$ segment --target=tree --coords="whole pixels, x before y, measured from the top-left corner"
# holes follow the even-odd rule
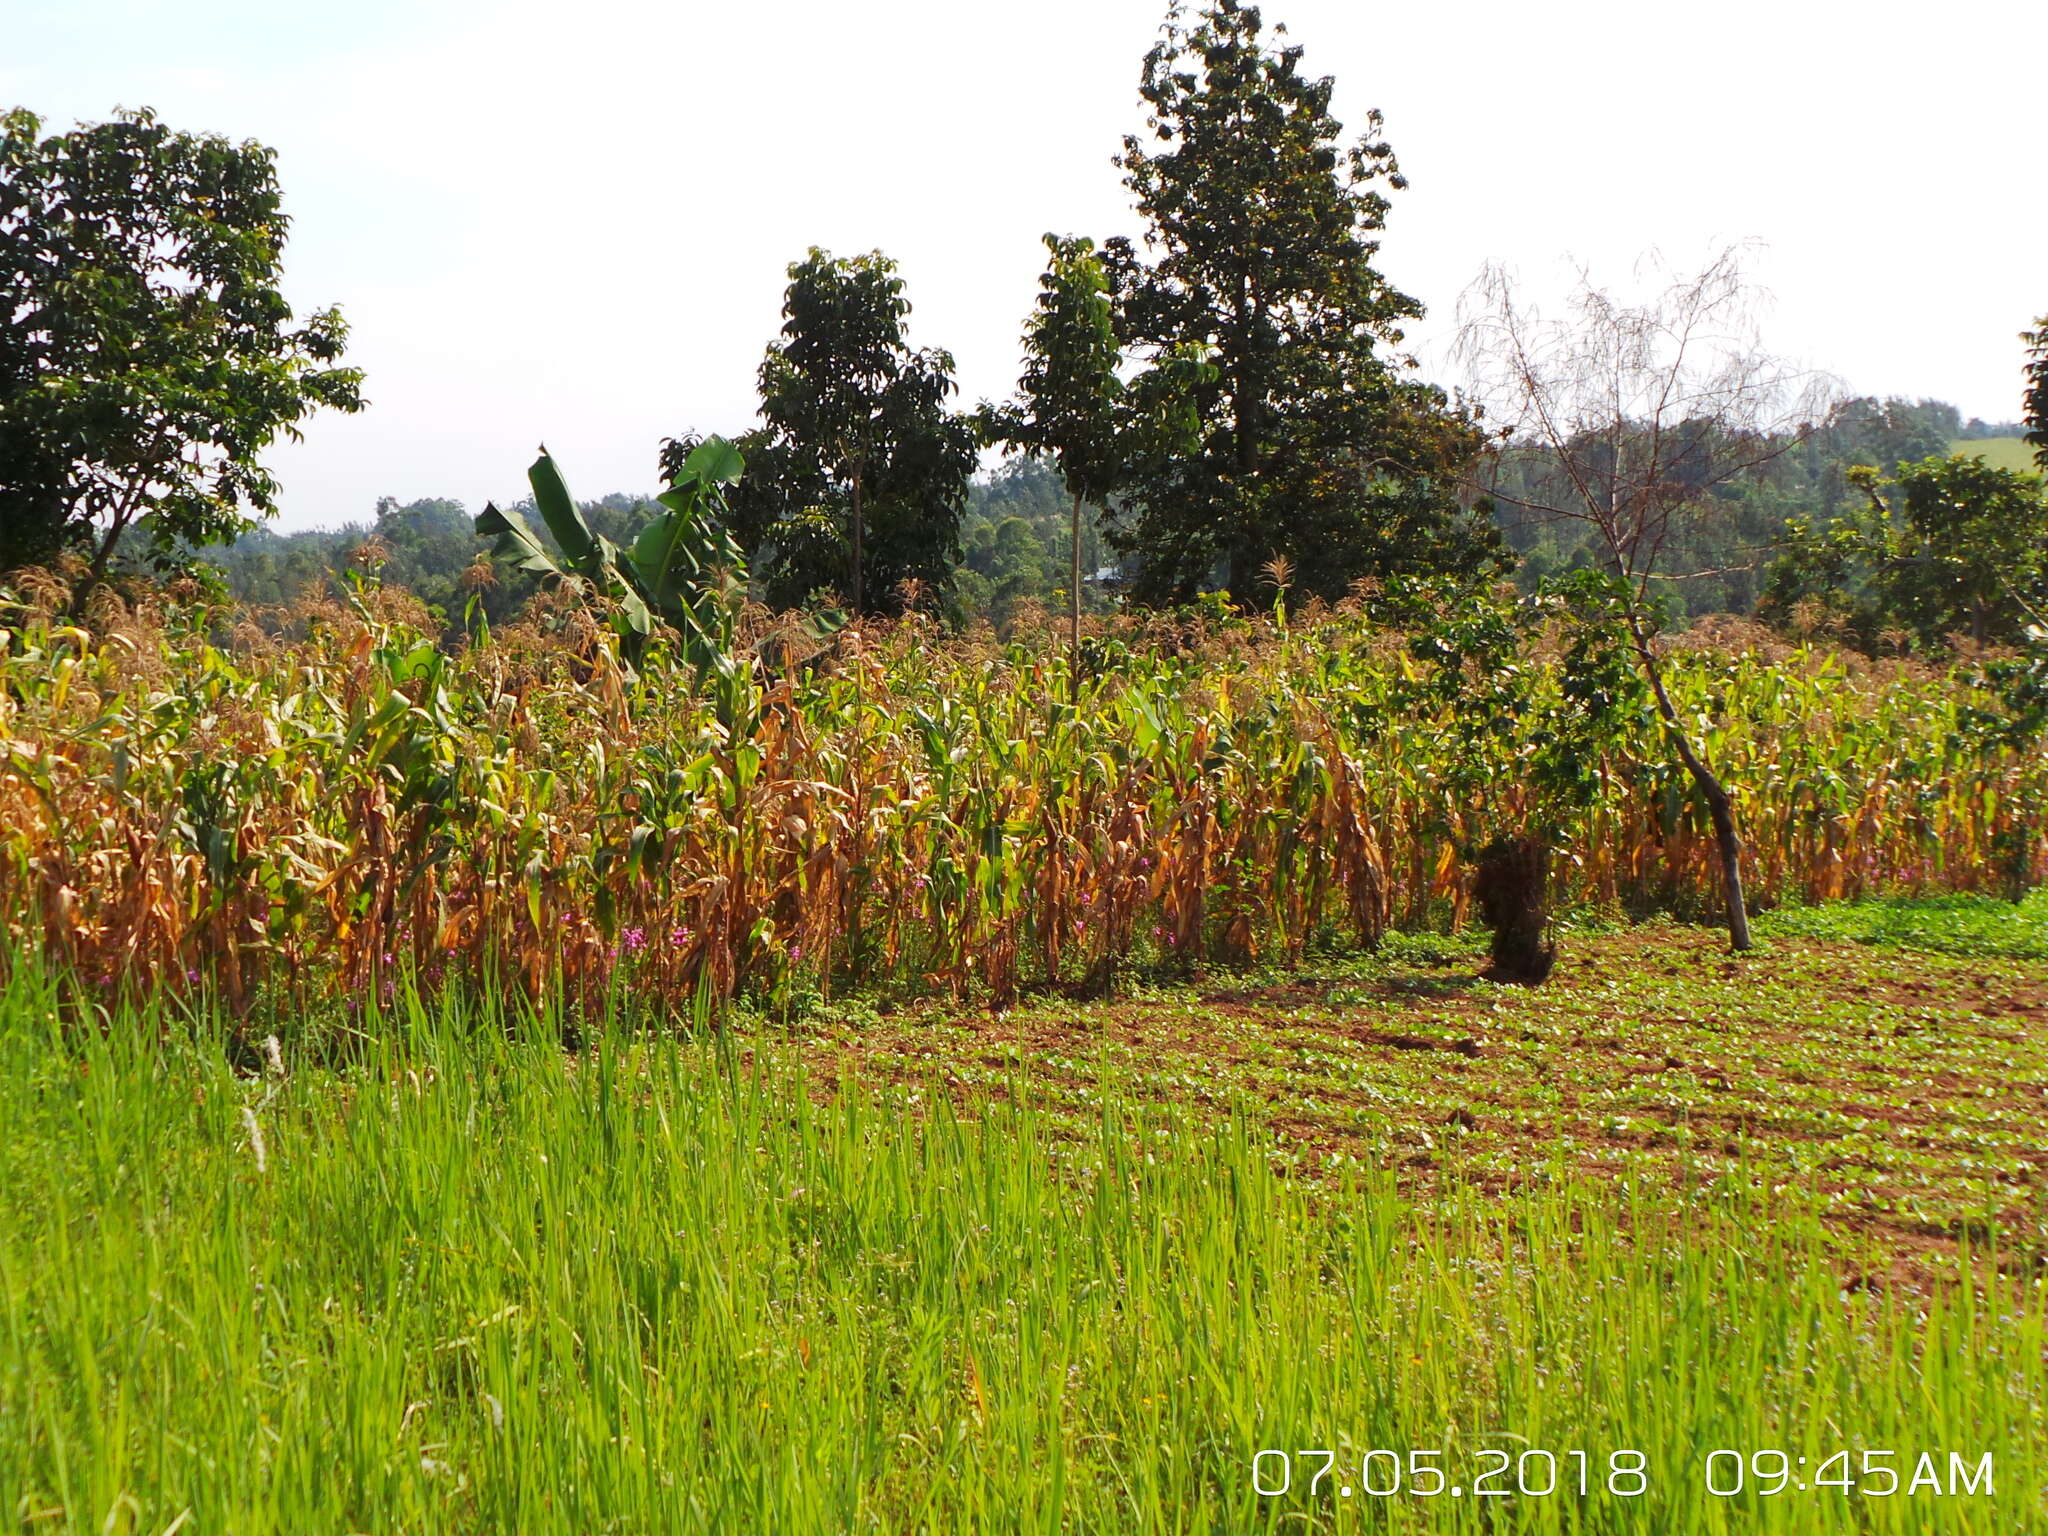
[[[1776,619],[1804,601],[1844,620],[1864,645],[1888,631],[1908,633],[1927,645],[1963,633],[1979,644],[2019,644],[2042,618],[2034,599],[2048,581],[2048,499],[2039,476],[1999,468],[1972,454],[1936,455],[1899,466],[1889,478],[1870,466],[1851,470],[1852,481],[1867,496],[1867,504],[1817,528],[1802,519],[1788,525],[1786,547],[1774,567],[1765,611]]]
[[[337,310],[322,310],[298,326],[279,288],[286,231],[271,151],[260,144],[171,131],[146,110],[43,138],[39,118],[19,109],[0,119],[0,568],[47,560],[66,550],[83,550],[91,565],[80,599],[103,577],[124,533],[146,523],[152,556],[167,564],[191,546],[225,542],[275,511],[276,481],[258,462],[264,449],[316,408],[361,409],[360,370],[338,366],[347,331]]]
[[[1145,63],[1141,87],[1152,143],[1128,137],[1119,161],[1148,229],[1143,252],[1122,238],[1104,246],[1122,342],[1143,356],[1199,345],[1217,371],[1197,397],[1201,439],[1194,453],[1154,455],[1138,466],[1127,492],[1134,514],[1117,541],[1140,558],[1134,588],[1145,599],[1185,599],[1213,580],[1243,598],[1275,555],[1290,560],[1308,591],[1337,596],[1358,577],[1402,570],[1478,571],[1498,548],[1490,524],[1457,506],[1457,473],[1477,449],[1480,435],[1436,390],[1411,377],[1412,362],[1387,356],[1423,306],[1388,284],[1373,265],[1389,205],[1379,187],[1405,185],[1375,112],[1364,136],[1347,148],[1329,106],[1334,82],[1302,75],[1299,47],[1267,48],[1257,8],[1216,0],[1190,25],[1177,5]]]
[[[939,349],[911,350],[904,333],[909,308],[894,262],[877,252],[841,259],[813,247],[806,259],[789,267],[781,339],[768,347],[759,375],[764,427],[739,443],[753,470],[735,500],[736,529],[766,573],[774,600],[794,604],[825,588],[841,590],[856,613],[876,612],[899,601],[907,581],[936,594],[947,588],[958,553],[958,526],[977,454],[971,421],[945,404],[955,390],[952,355]]]
[[[1044,235],[1050,261],[1040,281],[1040,295],[1024,336],[1026,361],[1017,404],[990,414],[986,434],[1032,455],[1049,457],[1056,463],[1071,501],[1069,609],[1070,627],[1070,685],[1074,698],[1079,698],[1082,567],[1082,507],[1085,500],[1101,505],[1117,490],[1124,468],[1119,440],[1125,390],[1118,373],[1123,353],[1116,337],[1107,276],[1090,239]]]
[[[1056,564],[1044,544],[1026,519],[1012,516],[995,523],[980,523],[965,544],[964,570],[984,580],[979,589],[989,616],[1000,621],[1020,599],[1040,597]]]
[[[1765,355],[1756,339],[1753,301],[1733,248],[1690,276],[1668,276],[1663,291],[1640,305],[1621,302],[1582,273],[1567,320],[1550,322],[1520,301],[1506,272],[1489,267],[1468,295],[1458,345],[1488,414],[1503,424],[1488,483],[1492,494],[1522,513],[1579,524],[1587,530],[1671,747],[1705,801],[1717,838],[1732,947],[1751,946],[1741,878],[1740,842],[1729,796],[1668,692],[1654,642],[1662,606],[1660,585],[1675,577],[1666,562],[1676,534],[1723,515],[1722,495],[1805,440],[1829,414],[1824,382]]]
[[[1851,481],[1847,472],[1856,465],[1871,466],[1889,474],[1897,465],[1949,453],[1953,442],[1965,431],[1957,408],[1943,401],[1859,397],[1839,401],[1825,425],[1801,448],[1797,458],[1813,458],[1813,489],[1820,513],[1829,517],[1862,500],[1862,493]]]
[[[1407,637],[1411,665],[1389,675],[1393,706],[1365,729],[1402,732],[1407,747],[1439,765],[1437,832],[1476,866],[1472,895],[1492,933],[1492,979],[1540,985],[1557,959],[1548,918],[1547,894],[1551,857],[1578,832],[1609,786],[1601,764],[1638,730],[1647,712],[1647,695],[1619,627],[1611,621],[1612,594],[1596,572],[1582,571],[1547,582],[1540,593],[1521,598],[1503,581],[1397,577],[1369,595],[1366,606],[1380,624]],[[1501,794],[1501,776],[1515,773],[1514,794]]]
[[[1900,465],[1890,481],[1868,470],[1857,477],[1890,536],[1879,552],[1884,561],[1882,581],[1897,621],[1928,640],[1963,632],[1980,644],[2018,642],[2029,621],[2039,622],[2025,596],[2048,572],[2048,500],[2039,477],[1997,467],[1976,456],[1959,454]]]
[[[2027,430],[2024,440],[2036,449],[2036,461],[2048,473],[2048,314],[2035,322],[2035,329],[2022,333],[2021,339],[2027,344],[2029,359],[2024,371],[2027,386],[2023,401],[2023,409]]]

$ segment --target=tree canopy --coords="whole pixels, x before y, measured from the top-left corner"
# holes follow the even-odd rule
[[[905,334],[910,308],[894,261],[876,251],[841,259],[816,248],[789,270],[781,338],[769,345],[758,375],[764,427],[739,441],[751,470],[735,496],[735,527],[773,602],[795,605],[829,590],[861,613],[898,608],[911,581],[936,597],[947,591],[959,553],[959,524],[976,458],[975,431],[969,419],[946,404],[955,390],[953,357],[942,349],[912,349]]]
[[[269,148],[170,130],[146,109],[44,138],[38,117],[19,109],[0,119],[0,568],[47,560],[68,549],[86,552],[98,577],[128,529],[146,525],[153,557],[168,562],[186,545],[226,541],[275,510],[276,482],[258,460],[264,449],[318,407],[361,408],[360,371],[338,365],[347,331],[337,310],[322,310],[299,325],[278,287],[287,228]]]
[[[1045,234],[1049,260],[1024,337],[1026,364],[1016,404],[989,414],[984,433],[1031,454],[1054,460],[1070,497],[1068,602],[1070,683],[1078,694],[1082,585],[1082,506],[1086,499],[1101,503],[1117,490],[1126,472],[1120,438],[1124,437],[1125,389],[1118,371],[1123,355],[1116,336],[1105,271],[1090,239]],[[1016,533],[1029,540],[1030,528],[1017,520]],[[998,536],[1011,534],[1011,524],[1005,523]]]
[[[1216,0],[1191,22],[1177,8],[1145,61],[1141,90],[1150,138],[1128,137],[1119,161],[1148,230],[1142,245],[1118,238],[1104,247],[1123,343],[1144,357],[1198,345],[1216,372],[1195,394],[1201,424],[1196,452],[1150,456],[1135,473],[1118,542],[1135,559],[1134,592],[1148,599],[1184,598],[1213,583],[1246,597],[1273,556],[1288,558],[1306,590],[1336,595],[1357,578],[1408,569],[1474,570],[1494,551],[1491,528],[1458,508],[1456,475],[1480,442],[1474,426],[1392,352],[1423,306],[1384,279],[1374,263],[1389,204],[1381,188],[1404,184],[1375,112],[1364,135],[1347,146],[1330,108],[1333,81],[1303,74],[1299,46],[1268,47],[1257,8]]]
[[[1050,259],[1040,281],[1040,294],[1024,331],[1025,366],[1016,403],[988,413],[988,435],[1028,454],[1051,459],[1072,497],[1100,503],[1116,491],[1124,467],[1118,439],[1125,392],[1119,373],[1122,356],[1108,294],[1108,280],[1091,239],[1047,233],[1043,238]]]
[[[1959,635],[1979,644],[2010,644],[2024,639],[2029,624],[2038,621],[2030,596],[2048,582],[2048,497],[2040,477],[1994,466],[1971,454],[1937,455],[1898,465],[1889,476],[1867,467],[1850,471],[1867,502],[1829,520],[1793,519],[1773,568],[1762,611],[1776,621],[1839,627],[1869,649],[1884,643],[1932,646]]]

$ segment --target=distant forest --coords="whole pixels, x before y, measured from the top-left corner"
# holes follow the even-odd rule
[[[1946,401],[1865,398],[1843,403],[1828,426],[1776,461],[1753,483],[1726,489],[1733,515],[1676,531],[1671,561],[1670,617],[1674,624],[1707,613],[1755,614],[1766,599],[1773,560],[1793,519],[1817,525],[1839,516],[1863,497],[1847,474],[1861,464],[1887,472],[1969,442],[2018,438],[2022,425],[1963,419]],[[412,590],[445,623],[457,627],[473,594],[486,618],[498,624],[515,615],[536,589],[536,578],[502,563],[480,580],[485,543],[473,532],[473,510],[455,499],[382,499],[367,522],[283,534],[262,527],[199,553],[222,573],[230,593],[248,605],[282,604],[336,581],[373,539],[384,582]],[[1070,569],[1069,500],[1061,478],[1051,463],[1019,456],[974,479],[961,525],[961,557],[941,610],[951,623],[1009,625],[1024,602],[1064,610]],[[1594,563],[1585,525],[1520,513],[1502,497],[1493,512],[1518,585],[1530,591],[1546,576]],[[1084,507],[1081,560],[1084,610],[1105,611],[1117,601],[1120,565],[1104,529],[1116,511]],[[583,505],[594,529],[622,543],[652,515],[648,498],[616,493]]]

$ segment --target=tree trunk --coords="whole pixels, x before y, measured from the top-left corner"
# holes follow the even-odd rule
[[[1682,758],[1707,802],[1717,839],[1727,905],[1731,949],[1745,951],[1753,947],[1748,921],[1740,867],[1740,844],[1728,795],[1716,776],[1693,752],[1682,736],[1677,736]]]
[[[105,581],[112,554],[133,511],[137,494],[132,494],[116,509],[104,537],[97,545],[86,576],[74,590],[69,607],[70,616],[75,620],[82,619],[89,597]]]
[[[1078,706],[1081,684],[1080,667],[1082,558],[1081,553],[1081,495],[1076,491],[1072,497],[1071,520],[1072,546],[1071,550],[1070,635],[1070,685],[1072,701]]]
[[[863,567],[864,559],[864,520],[862,475],[857,468],[852,477],[852,611],[857,616],[864,615]]]
[[[1540,837],[1504,837],[1494,839],[1480,854],[1472,893],[1492,934],[1490,980],[1534,986],[1546,980],[1554,966],[1558,949],[1548,938],[1547,886],[1551,849]]]
[[[1658,711],[1678,755],[1707,804],[1717,840],[1731,946],[1737,952],[1753,948],[1740,869],[1741,846],[1729,797],[1718,779],[1692,745],[1685,732],[1663,682],[1661,671],[1634,615],[1630,613],[1629,622],[1639,661],[1651,686]]]

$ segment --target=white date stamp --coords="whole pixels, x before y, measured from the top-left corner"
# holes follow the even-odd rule
[[[1262,1498],[1638,1498],[1651,1491],[1653,1474],[1646,1454],[1633,1448],[1598,1450],[1528,1448],[1517,1451],[1377,1448],[1343,1453],[1326,1449],[1261,1449],[1250,1459],[1253,1490]],[[1719,1447],[1694,1458],[1683,1480],[1711,1497],[1733,1499],[1812,1495],[1861,1498],[1990,1496],[1995,1492],[1993,1452],[1838,1448],[1810,1455],[1769,1448],[1746,1451]]]

